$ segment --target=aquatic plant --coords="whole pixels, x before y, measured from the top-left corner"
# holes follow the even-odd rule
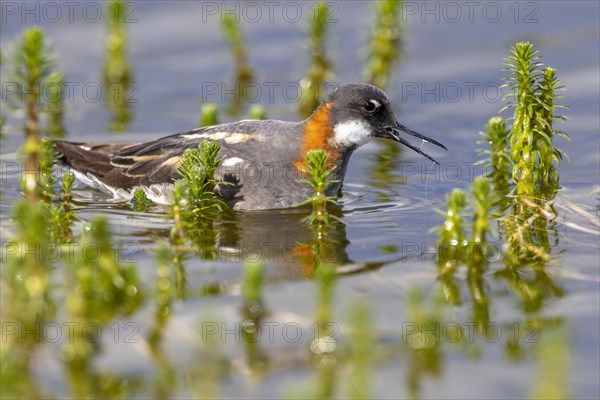
[[[558,91],[564,90],[557,78],[555,69],[548,67],[542,69],[541,57],[530,42],[520,42],[511,48],[511,52],[505,63],[508,74],[504,79],[508,82],[503,86],[513,91],[504,97],[510,101],[504,109],[513,108],[513,124],[509,131],[508,140],[513,168],[512,173],[516,194],[509,214],[500,219],[500,225],[506,239],[504,262],[507,269],[514,271],[522,266],[541,267],[550,260],[551,245],[549,241],[549,234],[552,230],[552,221],[556,216],[552,202],[558,190],[559,184],[558,164],[566,155],[552,144],[556,135],[569,139],[567,134],[554,128],[555,121],[564,121],[565,117],[555,114],[557,109],[566,107],[555,103],[563,96],[556,95]]]
[[[154,204],[147,196],[145,192],[138,188],[135,189],[133,194],[132,201],[133,209],[138,212],[147,212]]]
[[[568,137],[562,132],[554,130],[553,123],[564,118],[556,115],[556,91],[561,90],[553,68],[541,69],[540,58],[530,43],[520,42],[513,47],[506,63],[509,75],[504,78],[507,82],[504,87],[513,90],[505,98],[512,101],[505,108],[514,108],[513,124],[509,127],[501,117],[492,117],[481,135],[489,148],[480,152],[488,156],[487,176],[476,178],[471,189],[472,195],[465,204],[464,194],[449,197],[446,220],[440,228],[440,249],[451,243],[457,243],[464,238],[460,213],[466,203],[473,211],[472,237],[466,246],[467,253],[439,252],[440,279],[445,297],[453,305],[459,301],[460,293],[453,273],[457,264],[467,265],[467,283],[473,303],[473,321],[479,333],[485,336],[485,328],[490,322],[489,300],[484,277],[490,260],[496,254],[488,254],[488,249],[497,249],[486,245],[491,219],[497,219],[504,242],[501,248],[504,267],[493,274],[494,278],[503,280],[519,300],[524,312],[533,313],[540,310],[546,298],[563,296],[564,290],[554,282],[544,267],[550,260],[551,248],[557,244],[557,240],[552,243],[549,238],[552,233],[557,237],[553,221],[556,216],[552,203],[558,189],[558,172],[556,168],[565,154],[553,147],[553,136],[558,135]],[[518,354],[518,343],[509,342],[506,349],[509,354]],[[523,274],[523,268],[529,268],[528,274]],[[495,208],[499,209],[499,215],[494,215]],[[509,182],[511,167],[513,180]]]
[[[263,120],[267,119],[267,115],[265,107],[260,104],[253,104],[250,108],[248,115],[249,120],[250,119],[259,120]]]
[[[63,211],[66,215],[68,215],[71,221],[77,218],[72,210],[72,192],[75,181],[75,177],[72,172],[68,172],[64,174],[63,181],[61,184],[61,191],[60,198]]]
[[[6,117],[2,110],[0,110],[0,138],[3,136],[4,132],[4,128],[6,121]],[[2,66],[4,62],[4,53],[0,47],[0,70],[2,70]]]
[[[214,247],[216,242],[213,224],[216,218],[230,211],[227,205],[215,192],[217,185],[228,185],[229,183],[216,181],[215,176],[222,159],[218,157],[219,147],[214,141],[202,141],[197,149],[187,149],[182,156],[182,160],[177,170],[180,177],[175,183],[173,194],[174,201],[171,212],[174,222],[171,237],[172,242],[178,246],[183,245],[188,240],[195,244],[202,259],[207,260],[212,259],[214,255]]]
[[[317,287],[317,303],[315,311],[314,338],[310,344],[310,349],[313,354],[314,363],[317,370],[317,377],[316,384],[310,397],[317,398],[333,398],[337,381],[337,365],[338,361],[335,352],[339,341],[334,336],[339,326],[334,322],[333,309],[334,291],[337,277],[334,265],[326,263],[321,263],[316,266],[314,277]]]
[[[431,300],[431,304],[427,304],[425,296],[420,289],[409,290],[407,305],[407,326],[402,332],[402,341],[408,353],[407,386],[407,398],[420,398],[422,381],[426,375],[437,376],[441,373],[443,364],[442,341],[436,339],[436,333],[442,324],[442,304],[436,296]]]
[[[38,27],[32,27],[25,30],[13,46],[9,56],[7,78],[15,84],[16,93],[8,99],[12,106],[23,109],[25,117],[25,133],[26,137],[23,149],[25,156],[25,170],[23,176],[23,187],[28,201],[33,202],[37,201],[36,177],[38,156],[40,149],[39,136],[42,129],[40,119],[41,115],[50,112],[50,132],[58,133],[58,126],[62,126],[62,75],[57,71],[54,53],[47,39],[44,31]],[[42,96],[42,89],[46,91],[54,94],[50,96]],[[53,92],[49,90],[50,87],[58,89]]]
[[[302,258],[307,270],[308,275],[325,263],[326,256],[329,254],[334,243],[329,240],[327,236],[328,231],[332,226],[332,221],[340,222],[339,218],[329,213],[326,206],[336,204],[335,199],[325,194],[325,189],[335,182],[329,179],[332,169],[327,169],[328,157],[324,150],[319,149],[307,152],[304,162],[307,178],[299,181],[312,187],[314,194],[306,199],[304,204],[312,204],[312,211],[305,221],[309,224],[313,234],[313,239],[310,244],[302,245],[303,251],[311,256]]]
[[[61,137],[65,136],[66,131],[63,124],[63,120],[65,109],[63,101],[64,95],[64,75],[58,71],[54,71],[49,74],[46,82],[47,86],[46,94],[47,100],[45,110],[48,116],[48,123],[45,130],[51,137]]]
[[[308,222],[312,225],[328,225],[330,216],[327,211],[327,204],[335,204],[335,199],[326,195],[325,191],[329,186],[338,181],[330,180],[329,177],[333,169],[327,169],[328,161],[327,153],[323,150],[319,149],[309,151],[306,155],[304,162],[306,166],[307,179],[303,179],[300,181],[313,187],[314,192],[313,196],[309,197],[304,203],[312,204],[313,210],[311,214],[308,218]]]
[[[206,103],[202,105],[200,113],[199,126],[202,127],[217,125],[218,123],[218,109],[216,105],[212,103]]]
[[[153,397],[162,399],[166,398],[170,398],[176,387],[176,382],[177,376],[174,367],[169,359],[167,351],[161,346],[163,341],[165,328],[172,314],[173,301],[175,297],[176,289],[175,279],[172,273],[173,268],[171,253],[167,246],[163,244],[158,247],[156,254],[156,276],[154,297],[155,305],[154,319],[152,327],[147,337],[151,353],[156,364],[157,372],[153,380],[155,388]]]
[[[438,226],[439,237],[437,262],[441,275],[454,271],[462,259],[467,244],[462,226],[463,225],[461,213],[465,205],[466,195],[462,190],[454,189],[447,197],[447,210],[445,213],[445,219],[442,225]]]
[[[327,57],[327,53],[325,47],[329,14],[329,7],[328,3],[320,1],[313,4],[311,8],[313,12],[308,22],[308,29],[307,34],[310,62],[308,70],[305,77],[300,82],[301,93],[298,104],[300,116],[304,118],[309,116],[319,105],[325,95],[325,84],[328,80],[332,80],[334,75],[331,69],[331,62]]]
[[[529,396],[530,399],[563,399],[572,398],[569,388],[571,358],[569,344],[569,334],[561,319],[556,326],[549,326],[542,332],[540,341],[535,347],[538,366],[538,376],[534,383]]]
[[[244,319],[240,326],[241,336],[243,340],[248,364],[252,372],[255,377],[261,376],[266,369],[268,360],[260,345],[261,331],[263,318],[266,312],[262,294],[265,276],[264,265],[260,262],[246,262],[244,266],[242,289],[242,315]]]
[[[370,399],[374,398],[372,392],[372,383],[373,367],[375,363],[376,345],[376,339],[374,329],[373,313],[369,303],[366,299],[361,299],[355,303],[351,309],[349,325],[350,330],[349,335],[349,349],[350,353],[348,361],[348,366],[350,371],[350,375],[348,379],[348,393],[350,398],[361,399]]]
[[[36,187],[37,189],[37,196],[40,202],[47,204],[51,203],[55,196],[54,190],[55,180],[53,173],[53,167],[57,160],[57,156],[54,143],[50,140],[46,138],[40,139],[38,160],[39,176]]]
[[[240,16],[235,13],[225,13],[221,19],[221,26],[223,35],[228,43],[232,54],[234,67],[234,74],[233,81],[235,89],[235,93],[229,106],[227,111],[231,114],[235,115],[239,114],[242,108],[243,102],[248,96],[248,92],[249,87],[248,83],[255,79],[255,74],[248,60],[248,57],[240,23]]]
[[[114,318],[133,314],[142,303],[143,298],[134,264],[121,262],[122,259],[114,245],[106,219],[97,217],[90,224],[85,231],[72,261],[66,261],[65,276],[66,283],[72,290],[68,291],[65,300],[68,321],[73,323],[73,339],[62,345],[62,358],[65,363],[73,397],[84,398],[100,393],[120,392],[127,389],[127,384],[123,387],[113,387],[117,383],[108,375],[94,371],[93,360],[99,352],[99,348],[89,336],[94,334],[85,328],[91,323],[102,329]],[[92,252],[85,249],[96,249]]]
[[[554,121],[562,121],[566,118],[555,114],[555,109],[565,107],[555,104],[555,100],[561,97],[556,95],[557,91],[562,90],[553,68],[542,69],[541,59],[531,43],[521,41],[511,48],[510,56],[505,61],[505,70],[510,74],[503,78],[507,82],[504,86],[513,92],[506,94],[505,99],[512,100],[502,109],[513,108],[513,125],[508,129],[504,120],[498,117],[491,118],[482,136],[490,148],[481,152],[489,156],[491,171],[488,175],[491,179],[496,200],[490,198],[488,185],[481,179],[476,180],[473,188],[476,212],[472,243],[484,243],[491,210],[494,205],[499,205],[502,212],[510,209],[509,215],[501,215],[499,219],[505,238],[505,262],[508,268],[517,268],[521,265],[545,263],[549,260],[550,245],[548,239],[548,217],[554,215],[551,203],[558,189],[558,174],[556,167],[564,156],[564,152],[552,146],[555,134],[568,138],[567,133],[553,129]],[[507,180],[510,168],[512,162],[512,173],[516,196],[506,199],[510,187]],[[481,258],[480,250],[473,246],[474,256]],[[447,236],[441,239],[442,243],[451,238],[449,232],[443,232]],[[453,213],[449,206],[448,213]]]
[[[184,152],[181,163],[177,171],[181,178],[177,181],[181,182],[182,197],[185,201],[184,209],[187,215],[200,216],[207,216],[219,212],[223,212],[228,209],[226,203],[218,197],[215,191],[218,184],[224,184],[215,180],[215,174],[221,162],[221,158],[217,157],[220,149],[216,142],[208,141],[202,141],[199,145],[198,149],[188,149]]]
[[[233,13],[226,13],[221,20],[221,25],[223,34],[229,45],[232,53],[235,67],[235,72],[236,82],[247,82],[253,79],[254,73],[248,61],[247,53],[243,38],[243,34],[239,22],[239,16]]]
[[[489,222],[494,203],[490,196],[490,183],[482,177],[478,177],[471,187],[471,192],[468,197],[462,190],[454,189],[447,197],[447,210],[445,214],[445,221],[437,228],[440,236],[438,246],[437,259],[440,280],[445,299],[451,304],[459,304],[460,292],[456,281],[453,276],[458,266],[463,265],[467,266],[467,283],[473,303],[473,321],[480,331],[486,327],[489,322],[488,297],[484,285],[484,276],[490,256],[487,240],[487,235],[490,230]],[[471,239],[467,241],[463,219],[463,210],[466,204],[471,204],[473,208],[472,214],[473,218]]]
[[[490,230],[490,221],[492,210],[494,206],[494,201],[491,196],[490,189],[490,184],[484,177],[477,177],[472,185],[473,207],[473,214],[472,235],[469,243],[470,247],[468,264],[480,268],[486,263],[487,257],[486,251],[487,235]]]
[[[477,143],[486,145],[484,149],[479,149],[479,153],[488,156],[480,162],[485,163],[486,173],[486,178],[492,181],[494,194],[501,207],[505,204],[502,200],[509,192],[510,162],[510,155],[507,147],[508,131],[505,120],[499,116],[495,116],[490,118],[485,127],[485,132],[479,132],[483,139]]]
[[[364,78],[370,83],[381,88],[385,88],[388,84],[394,68],[402,58],[402,46],[403,26],[399,17],[403,4],[403,0],[382,0],[373,3],[374,15],[371,30],[372,34],[370,44],[367,49],[367,64],[363,71]]]
[[[44,205],[20,200],[15,203],[13,211],[15,226],[15,235],[3,250],[6,264],[2,266],[1,314],[4,342],[0,348],[0,378],[2,382],[2,395],[10,397],[28,397],[42,394],[38,389],[33,376],[32,354],[35,347],[42,342],[44,328],[54,317],[56,310],[56,303],[52,293],[51,273],[56,264],[48,257],[44,257],[42,249],[47,249],[52,245],[46,228],[47,220],[47,211]]]
[[[106,89],[105,103],[112,114],[112,119],[109,125],[109,130],[120,133],[126,129],[132,118],[131,107],[133,100],[131,96],[135,89],[132,67],[127,55],[128,36],[127,38],[128,1],[120,0],[111,0],[106,3],[105,18],[108,34],[105,41],[106,57],[102,76],[104,85]]]
[[[507,83],[502,86],[511,90],[504,98],[511,101],[502,109],[514,109],[513,124],[508,136],[511,159],[513,163],[513,180],[516,185],[517,195],[522,198],[534,199],[544,193],[545,198],[552,197],[558,187],[558,175],[556,168],[565,154],[559,149],[552,146],[555,134],[568,139],[568,134],[553,128],[554,121],[564,121],[566,117],[555,114],[556,109],[566,107],[555,104],[555,100],[561,98],[555,92],[564,90],[556,76],[556,70],[549,67],[542,70],[541,58],[530,42],[518,42],[511,50],[505,62],[505,70],[510,74],[503,78]]]
[[[173,195],[173,203],[171,207],[171,211],[169,215],[173,218],[173,225],[170,232],[170,240],[173,245],[182,245],[185,240],[184,215],[185,204],[183,200],[184,182],[180,181],[174,184]]]

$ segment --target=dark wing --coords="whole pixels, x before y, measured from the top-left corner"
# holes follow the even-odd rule
[[[184,151],[189,148],[197,148],[200,142],[204,140],[215,140],[226,153],[228,146],[236,147],[245,143],[255,141],[261,141],[261,135],[253,133],[259,127],[255,124],[249,124],[244,122],[220,125],[198,129],[161,138],[149,142],[137,144],[110,144],[100,145],[63,141],[55,141],[62,163],[81,173],[95,176],[99,180],[107,185],[116,188],[128,189],[135,186],[147,186],[158,183],[169,183],[178,178],[177,169],[181,161]]]
[[[121,149],[110,157],[110,164],[115,168],[119,169],[122,175],[137,182],[136,185],[141,185],[146,186],[157,183],[169,183],[177,178],[177,169],[181,161],[184,151],[189,148],[197,148],[200,140],[194,140],[186,139],[185,134],[179,134],[155,140],[150,142],[127,146]]]

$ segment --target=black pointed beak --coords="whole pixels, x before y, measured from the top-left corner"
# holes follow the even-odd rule
[[[386,129],[387,132],[392,139],[406,146],[416,152],[420,154],[430,160],[439,165],[437,161],[417,147],[413,145],[409,142],[400,136],[400,133],[403,132],[427,142],[431,143],[440,147],[446,150],[448,149],[444,145],[433,139],[429,138],[410,129],[398,123],[397,123],[396,127],[390,127]]]

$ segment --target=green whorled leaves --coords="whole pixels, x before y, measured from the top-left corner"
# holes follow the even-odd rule
[[[437,228],[439,233],[438,265],[440,269],[440,274],[452,273],[460,263],[464,263],[470,268],[482,269],[488,260],[486,238],[490,230],[489,222],[495,202],[490,193],[490,183],[483,177],[478,177],[474,182],[471,188],[471,193],[469,198],[464,191],[457,189],[453,190],[447,197],[447,209],[444,222]],[[472,234],[469,241],[463,229],[463,210],[467,203],[467,199],[472,206]]]
[[[553,121],[563,121],[566,117],[555,115],[555,109],[566,107],[555,104],[555,99],[562,98],[555,93],[564,89],[557,78],[555,69],[549,67],[542,70],[541,58],[530,42],[520,42],[511,48],[511,52],[505,63],[505,70],[510,74],[503,79],[507,81],[503,87],[512,91],[504,96],[510,102],[502,109],[514,108],[512,128],[508,135],[511,159],[514,164],[513,171],[513,180],[517,187],[517,194],[528,198],[539,197],[542,191],[552,197],[558,187],[558,174],[555,169],[564,155],[562,151],[553,147],[553,137],[557,135],[568,138],[567,133],[553,129]]]
[[[154,204],[147,196],[145,192],[141,189],[138,188],[133,191],[132,203],[134,211],[141,212],[148,212],[149,210]]]
[[[8,61],[5,75],[1,80],[14,89],[14,94],[8,97],[6,103],[25,118],[24,128],[26,139],[22,149],[25,156],[25,170],[23,176],[23,188],[29,202],[34,203],[38,200],[38,179],[36,171],[39,164],[40,143],[39,136],[42,130],[40,120],[42,115],[48,117],[48,132],[58,135],[62,135],[62,117],[63,109],[62,102],[64,77],[56,69],[55,57],[44,32],[40,27],[35,26],[25,30],[21,36],[11,47]]]
[[[69,241],[72,237],[71,227],[74,219],[76,218],[72,211],[71,199],[71,195],[74,182],[74,175],[70,172],[66,173],[61,184],[61,192],[58,196],[55,191],[56,179],[53,173],[53,168],[57,161],[57,155],[54,142],[47,138],[43,138],[40,142],[40,148],[38,158],[38,172],[36,189],[39,202],[44,206],[47,213],[47,217],[49,236],[54,243],[64,243]],[[55,202],[60,199],[60,203]]]
[[[199,124],[200,127],[212,126],[218,124],[218,107],[213,103],[207,103],[202,105],[200,113]]]
[[[447,209],[444,221],[442,225],[438,227],[439,236],[438,263],[439,268],[442,275],[448,272],[454,271],[461,259],[463,251],[467,244],[462,227],[463,223],[462,216],[462,211],[465,205],[466,199],[466,195],[462,190],[454,189],[447,197]]]
[[[509,193],[509,184],[508,179],[510,175],[510,158],[509,151],[507,147],[507,136],[509,132],[504,119],[498,116],[495,116],[490,118],[486,126],[485,132],[479,132],[483,139],[477,143],[487,146],[483,149],[479,149],[478,153],[487,156],[481,162],[486,164],[486,178],[492,181],[494,193],[498,202]]]
[[[306,76],[300,82],[301,89],[300,98],[298,104],[298,110],[301,117],[308,117],[319,105],[322,100],[325,96],[324,86],[327,80],[331,80],[334,76],[331,67],[331,61],[328,59],[325,47],[328,20],[330,15],[329,6],[326,2],[319,1],[310,6],[314,13],[310,13],[311,17],[308,22],[307,33],[309,55],[311,60]]]
[[[367,51],[368,62],[363,72],[364,78],[372,84],[381,88],[385,88],[388,84],[394,68],[402,58],[402,42],[403,28],[400,18],[400,11],[403,6],[402,1],[394,0],[386,0],[374,2],[374,9],[375,15],[373,23],[371,43]]]
[[[112,117],[107,129],[113,132],[121,132],[126,130],[132,118],[132,103],[137,101],[131,98],[135,88],[133,69],[127,55],[128,40],[127,27],[129,2],[124,0],[110,0],[105,3],[105,20],[108,32],[105,41],[105,52],[106,56],[102,76],[104,88],[106,92],[105,103]]]
[[[227,204],[214,192],[218,185],[227,185],[231,183],[219,182],[214,178],[222,159],[218,157],[219,146],[211,141],[202,141],[197,149],[188,149],[184,152],[178,171],[181,178],[175,182],[175,187],[173,193],[173,205],[171,215],[175,221],[171,232],[171,242],[177,246],[182,246],[188,240],[195,245],[202,259],[207,260],[214,258],[214,249],[216,242],[216,233],[214,227],[214,222],[219,215],[228,211]]]
[[[218,158],[219,146],[215,143],[211,141],[202,141],[199,145],[199,149],[189,149],[184,152],[178,172],[181,177],[180,181],[182,198],[185,199],[185,211],[196,216],[205,215],[219,211],[223,211],[227,210],[227,204],[215,194],[215,189],[218,184],[226,184],[222,182],[217,182],[214,176],[220,165],[222,158]]]
[[[38,197],[41,202],[47,204],[51,203],[56,197],[54,190],[55,178],[52,172],[53,167],[57,161],[57,155],[54,143],[50,140],[45,138],[40,141],[40,149],[38,159],[38,165],[39,173],[37,181],[37,185]]]
[[[43,29],[35,26],[25,30],[19,39],[12,45],[7,57],[5,82],[12,84],[15,90],[14,94],[7,98],[7,104],[11,107],[18,109],[24,109],[26,120],[26,126],[28,131],[34,130],[37,135],[39,128],[39,117],[42,112],[47,118],[47,126],[45,130],[53,136],[64,136],[65,131],[62,122],[64,111],[63,99],[64,87],[64,76],[56,67],[56,57]]]
[[[305,202],[313,205],[313,212],[308,218],[309,224],[322,224],[327,225],[329,222],[329,215],[326,209],[327,203],[335,203],[334,198],[325,195],[325,191],[329,186],[337,181],[327,179],[334,169],[327,169],[328,157],[324,150],[319,149],[310,151],[306,154],[305,162],[309,178],[300,180],[300,182],[310,185],[314,191],[314,195],[308,198]]]

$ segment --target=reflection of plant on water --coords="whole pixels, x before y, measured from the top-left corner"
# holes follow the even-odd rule
[[[385,343],[379,338],[370,300],[361,297],[354,302],[346,326],[334,322],[335,287],[340,275],[380,268],[382,263],[351,266],[343,210],[324,196],[327,174],[324,153],[313,153],[308,183],[316,190],[305,209],[275,213],[227,213],[214,194],[218,147],[207,145],[188,153],[182,167],[182,182],[178,183],[169,227],[138,232],[140,237],[158,238],[155,282],[145,291],[134,267],[116,257],[105,219],[94,219],[79,237],[75,231],[71,190],[74,176],[66,174],[60,196],[55,194],[51,168],[54,157],[51,141],[39,141],[40,115],[47,114],[47,132],[61,132],[62,107],[59,92],[48,104],[36,103],[36,96],[24,96],[27,162],[23,190],[27,199],[14,205],[14,242],[26,247],[76,245],[80,249],[92,243],[101,249],[101,256],[93,260],[81,255],[55,263],[11,251],[3,268],[2,317],[11,333],[2,347],[2,381],[16,397],[50,397],[33,376],[33,356],[45,343],[48,328],[60,317],[72,324],[74,339],[61,346],[64,375],[72,397],[123,397],[150,391],[156,398],[169,398],[185,386],[202,397],[220,397],[220,381],[241,367],[256,381],[287,367],[283,355],[292,352],[294,365],[313,366],[316,377],[313,388],[292,389],[290,395],[332,398],[342,393],[358,398],[370,398],[375,367],[396,360],[406,360],[406,388],[410,397],[420,397],[425,377],[444,375],[445,354],[456,349],[469,357],[481,357],[487,348],[502,342],[507,360],[520,361],[533,357],[539,366],[538,378],[531,387],[531,397],[567,397],[569,345],[564,319],[544,314],[546,304],[565,293],[551,272],[558,236],[554,201],[558,187],[557,165],[563,154],[553,146],[553,137],[563,134],[554,128],[558,83],[553,68],[542,69],[532,45],[518,42],[507,61],[509,88],[513,91],[513,126],[497,116],[490,119],[483,136],[488,148],[491,175],[475,180],[470,193],[455,191],[450,194],[438,245],[438,280],[430,297],[424,288],[410,290],[401,334]],[[188,300],[242,292],[239,310],[242,361],[226,355],[216,336],[196,343],[197,358],[193,364],[179,367],[164,347],[174,308]],[[263,288],[271,282],[313,278],[316,294],[314,317],[318,328],[312,342],[288,346],[275,356],[260,339],[260,328],[271,314]],[[135,314],[144,303],[153,305],[153,319],[144,341],[157,370],[151,377],[132,374],[125,379],[112,371],[98,372],[94,363],[105,350],[90,337],[89,323],[108,330],[112,321]],[[125,54],[127,37],[124,27],[113,13],[103,80],[110,93],[111,130],[126,130],[132,111],[126,99],[134,75]],[[399,59],[398,1],[384,1],[376,3],[377,21],[366,77],[382,87],[389,82],[391,68]],[[24,33],[17,62],[21,78],[33,86],[40,79],[60,86],[61,76],[50,61],[42,30],[35,28]],[[307,97],[300,103],[301,113],[311,112],[323,93],[315,93],[332,74],[324,49],[326,31],[322,17],[310,23],[309,35],[312,64],[304,81]],[[244,262],[259,249],[264,262],[245,262],[243,278],[201,283],[200,288],[189,282],[186,260]],[[393,172],[400,155],[399,147],[386,143],[369,172],[372,186],[388,190],[395,184],[404,182]],[[252,78],[239,26],[229,18],[222,24],[236,62],[235,80],[242,83]],[[139,213],[157,210],[139,190],[131,206]],[[522,317],[504,316],[507,299],[514,300]],[[492,221],[497,221],[500,247],[489,246]],[[202,123],[216,123],[216,108],[203,108]],[[201,321],[218,321],[220,317],[201,310]],[[451,318],[456,308],[468,311],[468,318]],[[471,236],[464,208],[472,210]],[[269,273],[266,263],[279,266],[276,274]],[[58,274],[65,294],[54,288]],[[40,170],[36,182],[31,180],[36,163]],[[257,117],[264,118],[264,109],[254,108]],[[321,3],[318,9],[323,18],[327,6]],[[492,248],[501,248],[500,255],[489,253]],[[380,201],[391,201],[382,191]],[[122,5],[112,2],[116,14]],[[64,299],[64,312],[56,312]]]

